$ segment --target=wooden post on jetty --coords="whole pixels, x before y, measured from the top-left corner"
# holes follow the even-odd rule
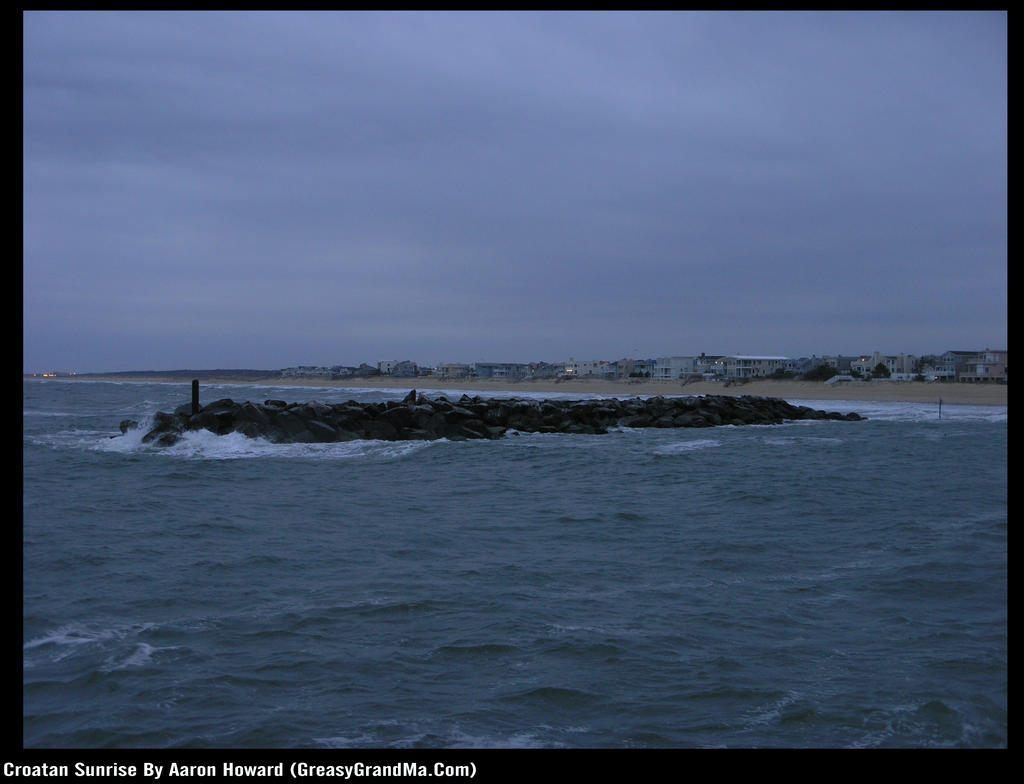
[[[942,400],[941,396],[938,401],[938,417],[941,421]]]
[[[199,379],[192,379],[192,392],[191,409],[193,415],[198,414],[200,409],[199,400]]]

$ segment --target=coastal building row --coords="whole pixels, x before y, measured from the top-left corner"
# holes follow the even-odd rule
[[[880,352],[858,355],[830,355],[795,358],[771,355],[708,355],[660,357],[652,360],[621,360],[617,362],[582,361],[572,360],[566,362],[564,376],[586,378],[618,378],[635,375],[664,380],[694,379],[735,380],[793,377],[801,376],[823,365],[827,365],[838,373],[855,378],[885,378],[895,381],[920,380],[971,383],[987,382],[1008,383],[1008,351],[986,349],[982,351],[949,351],[939,355],[884,354]]]
[[[710,355],[668,356],[649,359],[625,358],[617,360],[579,360],[572,358],[560,363],[537,362],[529,363],[490,362],[460,363],[442,363],[435,366],[423,366],[409,360],[383,360],[372,366],[364,363],[357,368],[345,366],[300,366],[281,370],[282,377],[311,377],[340,378],[379,375],[403,378],[430,376],[446,379],[478,378],[515,380],[573,378],[606,379],[643,378],[666,380],[744,380],[801,376],[825,365],[844,378],[885,378],[895,381],[921,380],[966,383],[1007,383],[1008,351],[985,349],[981,351],[953,350],[937,355],[884,354],[878,351],[859,355],[827,355],[796,358],[772,355]]]
[[[298,366],[281,369],[280,373],[282,378],[315,378],[336,379],[348,377],[365,377],[379,375],[379,368],[363,363],[359,367],[343,366],[339,365],[333,366]]]

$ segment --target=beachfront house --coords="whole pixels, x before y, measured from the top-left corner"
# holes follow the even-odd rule
[[[851,372],[862,377],[872,377],[879,364],[885,367],[888,372],[887,378],[894,380],[912,380],[916,377],[918,357],[908,354],[884,355],[876,351],[869,355],[862,355],[850,363]]]
[[[938,359],[936,365],[937,369],[942,370],[942,380],[956,381],[962,373],[967,372],[968,362],[977,361],[978,351],[949,350],[943,353]]]
[[[614,378],[616,373],[615,363],[604,360],[578,361],[572,358],[564,363],[563,375],[568,378]]]
[[[708,355],[703,352],[695,359],[695,368],[697,373],[701,375],[706,379],[716,380],[724,377],[725,370],[724,355]]]
[[[527,375],[528,365],[519,363],[506,363],[478,362],[474,364],[475,375],[479,378],[485,378],[518,379],[523,378]]]
[[[800,376],[825,363],[823,357],[812,356],[812,357],[789,358],[782,364],[786,372],[795,376]]]
[[[845,355],[825,355],[820,358],[821,362],[818,364],[825,364],[836,369],[841,374],[849,374],[850,372],[852,363],[860,358],[859,356]],[[812,356],[812,360],[816,358]]]
[[[472,369],[470,365],[459,363],[441,363],[437,369],[437,375],[446,379],[453,379],[466,378],[471,375]]]
[[[653,369],[652,378],[659,379],[680,379],[703,373],[706,363],[702,364],[701,360],[705,355],[701,357],[691,356],[674,356],[657,358]]]
[[[778,370],[784,370],[788,357],[779,356],[740,355],[730,355],[723,358],[724,376],[731,379],[743,379],[762,378],[770,376]]]
[[[948,351],[940,355],[925,355],[920,358],[918,368],[920,374],[926,381],[951,382],[956,382],[962,374],[967,374],[971,363],[977,363],[981,357],[979,352],[973,351]]]
[[[526,378],[531,379],[542,379],[555,378],[563,374],[564,369],[564,365],[560,363],[550,363],[542,361],[541,362],[529,363],[527,366]]]
[[[416,364],[408,360],[399,361],[397,360],[386,360],[377,362],[378,372],[382,375],[387,375],[397,377],[413,377],[418,375],[418,368]]]
[[[978,354],[974,358],[967,362],[964,370],[958,374],[958,381],[968,383],[1007,383],[1007,370],[1008,352],[1004,350],[994,350],[986,349]]]
[[[653,377],[656,364],[656,360],[648,359],[623,358],[615,362],[615,372],[617,378],[648,378]]]
[[[932,382],[950,382],[956,380],[956,362],[946,362],[941,356],[933,355],[923,355],[920,359],[917,368],[919,374],[925,381]]]

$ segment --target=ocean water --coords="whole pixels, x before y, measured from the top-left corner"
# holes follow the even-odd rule
[[[23,744],[31,748],[742,748],[1007,747],[1007,408],[937,405],[794,401],[821,409],[861,412],[868,420],[699,429],[621,429],[605,435],[519,434],[497,440],[274,445],[242,437],[195,433],[169,449],[141,444],[141,430],[119,435],[121,419],[141,420],[190,400],[189,384],[25,381],[23,389]],[[204,385],[201,400],[400,400],[407,391]]]

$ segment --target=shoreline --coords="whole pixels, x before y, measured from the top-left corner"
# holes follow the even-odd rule
[[[437,391],[458,390],[467,392],[504,393],[514,396],[518,393],[592,394],[623,397],[663,395],[669,397],[696,395],[760,396],[790,399],[933,403],[941,399],[944,404],[1008,406],[1008,386],[1004,384],[935,383],[917,382],[846,383],[830,386],[822,382],[791,380],[760,380],[743,383],[707,382],[684,383],[678,380],[602,379],[555,380],[459,379],[443,380],[427,376],[410,378],[364,377],[347,379],[206,377],[197,373],[201,384],[219,384],[286,387],[325,387]],[[87,375],[45,380],[139,383],[172,383],[190,386],[191,379],[157,374],[147,376]],[[24,380],[33,380],[33,376],[24,376]]]

